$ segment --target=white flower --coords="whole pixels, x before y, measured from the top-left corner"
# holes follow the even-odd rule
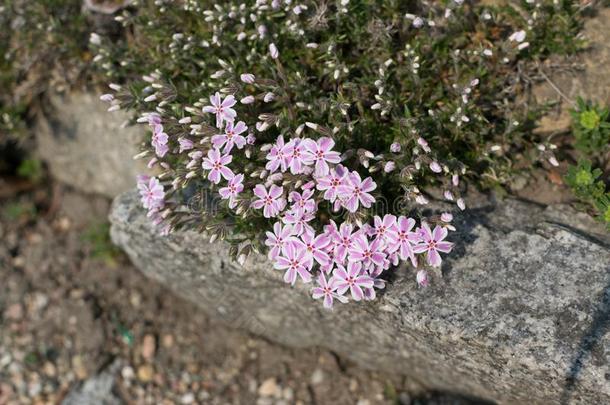
[[[255,79],[255,77],[254,75],[249,73],[244,73],[246,74],[241,74],[240,77],[241,81],[245,83],[250,84],[254,83]]]
[[[521,31],[517,31],[510,35],[509,40],[514,42],[518,42],[520,43],[524,41],[526,37],[526,32],[523,30],[519,30]]]
[[[274,43],[271,43],[269,46],[269,51],[272,59],[276,59],[279,57],[279,53],[278,49]]]

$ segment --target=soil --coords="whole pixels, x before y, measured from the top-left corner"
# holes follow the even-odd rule
[[[475,402],[456,396],[427,392],[415,381],[391,375],[385,375],[363,370],[343,361],[334,354],[320,349],[292,350],[212,322],[191,304],[178,298],[158,284],[144,277],[108,240],[106,217],[110,202],[103,198],[81,194],[48,180],[35,185],[0,177],[0,283],[0,404],[56,404],[112,364],[117,364],[111,396],[120,404],[400,404],[423,403],[463,404]]]

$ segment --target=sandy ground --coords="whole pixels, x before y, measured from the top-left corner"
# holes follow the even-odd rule
[[[4,191],[0,199],[0,404],[56,404],[101,372],[110,370],[114,384],[107,403],[146,404],[351,404],[471,403],[456,397],[425,392],[417,381],[365,371],[343,361],[331,352],[316,349],[292,350],[212,322],[191,304],[178,298],[134,269],[122,254],[113,248],[108,239],[106,217],[110,202],[98,197],[82,195],[52,182],[23,191],[12,193]]]

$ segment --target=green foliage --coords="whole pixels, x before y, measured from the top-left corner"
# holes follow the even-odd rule
[[[0,0],[0,7],[0,51],[0,89],[0,142],[9,139],[23,139],[27,134],[26,122],[28,109],[32,103],[53,81],[56,86],[67,87],[75,84],[82,75],[91,58],[87,51],[88,34],[91,26],[82,12],[82,0],[39,0],[35,1],[13,0]]]
[[[17,169],[17,174],[21,177],[25,178],[33,182],[39,182],[42,178],[44,174],[41,161],[35,158],[30,158],[22,161]]]
[[[37,213],[37,209],[33,203],[27,201],[23,202],[12,202],[5,205],[2,209],[2,215],[9,220],[14,221],[27,221],[35,217]]]
[[[115,265],[117,257],[120,255],[120,251],[112,242],[109,234],[110,224],[106,222],[91,224],[85,232],[84,237],[91,249],[91,256],[105,261],[109,265]]]
[[[586,153],[601,154],[609,148],[610,144],[610,132],[609,111],[607,107],[602,108],[598,105],[591,102],[585,102],[580,96],[577,101],[577,108],[571,110],[573,134],[575,138],[575,146],[581,151]]]
[[[565,177],[566,184],[571,188],[576,196],[581,200],[587,203],[596,211],[598,218],[606,224],[610,230],[610,192],[606,192],[606,187],[604,181],[599,178],[602,176],[602,171],[597,168],[593,169],[590,161],[583,159],[575,166],[571,165],[568,169],[568,173]]]

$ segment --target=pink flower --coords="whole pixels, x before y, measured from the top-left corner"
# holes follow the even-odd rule
[[[369,234],[371,236],[375,236],[375,238],[387,243],[392,244],[396,242],[397,238],[396,218],[394,215],[386,214],[382,220],[379,216],[374,216],[374,226],[371,230]]]
[[[247,73],[243,73],[245,74],[241,74],[240,77],[241,81],[248,84],[251,84],[255,82],[255,77],[253,74]]]
[[[356,301],[361,301],[364,297],[363,288],[372,288],[374,284],[372,279],[367,275],[360,275],[362,268],[362,263],[358,262],[348,262],[347,270],[339,264],[333,273],[333,278],[331,283],[336,287],[338,294],[343,295],[349,288],[352,298]]]
[[[285,152],[287,155],[287,166],[289,167],[292,174],[299,174],[303,172],[303,166],[307,164],[306,154],[305,149],[304,142],[299,138],[293,138],[286,144],[286,148]]]
[[[336,164],[340,162],[341,158],[339,153],[332,150],[335,144],[333,139],[326,137],[322,137],[316,141],[309,139],[304,140],[303,143],[307,152],[306,157],[307,161],[315,162],[315,169],[314,174],[316,177],[327,176],[330,170],[328,163]]]
[[[229,199],[229,208],[233,209],[236,205],[235,199],[239,193],[243,192],[244,187],[242,183],[244,178],[244,174],[238,174],[229,180],[227,186],[219,189],[219,193],[222,199]]]
[[[422,269],[417,272],[416,278],[417,284],[421,287],[425,287],[429,286],[430,281],[429,280],[429,276],[427,271]]]
[[[208,151],[207,158],[203,158],[202,167],[205,169],[210,171],[207,178],[214,184],[218,184],[221,180],[221,176],[228,180],[234,177],[233,173],[226,165],[232,162],[232,155],[222,155],[218,148],[215,148]]]
[[[293,224],[294,226],[293,231],[295,236],[299,236],[306,232],[314,232],[314,229],[307,223],[316,218],[314,214],[310,212],[297,212],[291,211],[286,213],[282,220],[287,224]]]
[[[161,118],[159,114],[157,113],[151,113],[146,116],[147,124],[153,128],[153,132],[157,127],[161,126]]]
[[[330,284],[326,279],[325,275],[321,272],[318,277],[318,287],[313,288],[312,293],[312,298],[317,299],[324,297],[323,306],[328,309],[332,308],[334,299],[336,299],[343,303],[347,303],[347,298],[342,295],[340,295],[335,292],[337,288],[334,284],[332,278]]]
[[[151,140],[151,144],[155,149],[155,153],[160,157],[162,157],[168,152],[169,148],[167,145],[168,139],[168,135],[163,131],[163,127],[161,125],[153,126],[153,132]]]
[[[383,169],[385,173],[389,173],[395,170],[396,166],[396,163],[393,161],[389,161],[387,162],[386,162]]]
[[[444,241],[448,233],[447,228],[436,226],[432,232],[429,226],[427,223],[423,223],[420,229],[421,242],[415,246],[413,249],[415,253],[427,253],[427,261],[430,266],[439,267],[442,261],[439,252],[448,253],[452,250],[453,244],[449,242]]]
[[[369,243],[368,239],[364,233],[357,233],[353,239],[353,245],[349,250],[348,261],[353,262],[361,262],[365,267],[369,267],[373,264],[380,266],[384,265],[385,254],[382,251],[383,245],[381,241],[377,239],[370,243]]]
[[[355,171],[348,174],[346,178],[346,184],[340,186],[338,190],[340,199],[341,199],[344,207],[351,212],[356,212],[358,208],[359,204],[361,204],[368,209],[375,200],[373,196],[368,192],[375,190],[377,184],[369,177],[362,181],[358,172]]]
[[[407,260],[408,257],[415,268],[417,266],[417,259],[414,253],[412,244],[419,242],[421,239],[419,232],[413,232],[412,230],[415,225],[415,219],[400,216],[397,221],[396,234],[396,241],[390,245],[390,251],[393,252],[398,251],[401,260]]]
[[[273,227],[273,233],[268,231],[266,233],[267,238],[265,242],[266,246],[270,247],[270,250],[268,256],[271,260],[275,260],[280,254],[285,254],[286,246],[290,243],[294,243],[295,239],[292,235],[293,231],[293,227],[290,225],[284,225],[280,222],[276,222]]]
[[[139,176],[137,186],[139,190],[143,207],[149,210],[157,210],[163,207],[165,194],[164,189],[157,178],[145,176]]]
[[[307,251],[301,244],[290,244],[286,244],[285,253],[275,258],[274,269],[285,270],[284,281],[294,286],[298,275],[306,283],[311,281],[311,275],[309,270],[313,264],[311,260],[307,258]]]
[[[390,151],[394,153],[399,153],[401,151],[401,147],[400,143],[396,142],[395,142],[390,145]]]
[[[222,128],[223,121],[233,122],[237,114],[235,110],[231,108],[236,104],[235,97],[231,95],[227,96],[223,101],[220,94],[220,93],[216,91],[215,95],[210,97],[211,106],[207,106],[203,107],[202,111],[208,113],[212,113],[216,115],[216,128]]]
[[[338,165],[333,169],[331,170],[329,174],[321,178],[317,179],[317,184],[316,188],[321,191],[325,191],[323,197],[327,200],[333,202],[335,201],[338,194],[338,190],[340,186],[344,184],[344,180],[346,176],[347,172],[344,166]]]
[[[330,260],[329,256],[323,249],[330,243],[330,239],[327,235],[321,234],[316,237],[314,232],[309,231],[305,231],[301,236],[301,240],[305,246],[308,253],[308,256],[312,258],[321,265],[327,264]]]
[[[263,208],[263,216],[266,218],[275,217],[286,207],[286,200],[282,197],[283,193],[283,188],[273,184],[268,191],[263,184],[257,184],[253,190],[254,194],[260,198],[252,203],[252,207],[256,209]]]
[[[224,134],[220,134],[212,136],[211,141],[215,148],[220,148],[224,145],[223,153],[228,153],[232,150],[233,146],[237,146],[238,149],[242,149],[246,143],[246,139],[244,136],[240,135],[247,130],[247,127],[243,121],[239,121],[235,126],[234,123],[230,121],[226,123]]]
[[[442,170],[442,168],[438,162],[434,161],[432,161],[429,166],[432,171],[436,173],[440,173]]]
[[[316,205],[315,201],[311,198],[313,195],[313,191],[309,189],[305,189],[302,193],[295,192],[291,192],[289,196],[289,201],[293,203],[291,210],[304,213],[305,212],[316,212]]]
[[[285,145],[283,137],[280,135],[277,139],[275,144],[272,147],[270,151],[266,156],[266,159],[270,161],[266,165],[266,169],[273,173],[279,168],[280,168],[282,172],[286,171],[287,169],[288,152],[287,145]]]
[[[273,59],[277,59],[279,55],[279,52],[277,46],[273,43],[272,42],[269,46],[269,50],[271,58]]]
[[[192,149],[194,145],[193,141],[190,140],[185,138],[179,138],[179,153],[181,153],[187,150],[188,150]]]
[[[465,202],[464,202],[463,198],[458,198],[456,202],[458,206],[461,210],[465,210],[466,208]]]
[[[424,138],[420,137],[421,138],[418,138],[417,142],[424,150],[427,153],[431,152],[431,148],[429,147],[428,143]]]
[[[351,249],[353,245],[353,225],[346,223],[342,223],[338,231],[334,233],[333,238],[336,244],[335,253],[335,257],[338,262],[343,263],[345,262],[349,249]]]

